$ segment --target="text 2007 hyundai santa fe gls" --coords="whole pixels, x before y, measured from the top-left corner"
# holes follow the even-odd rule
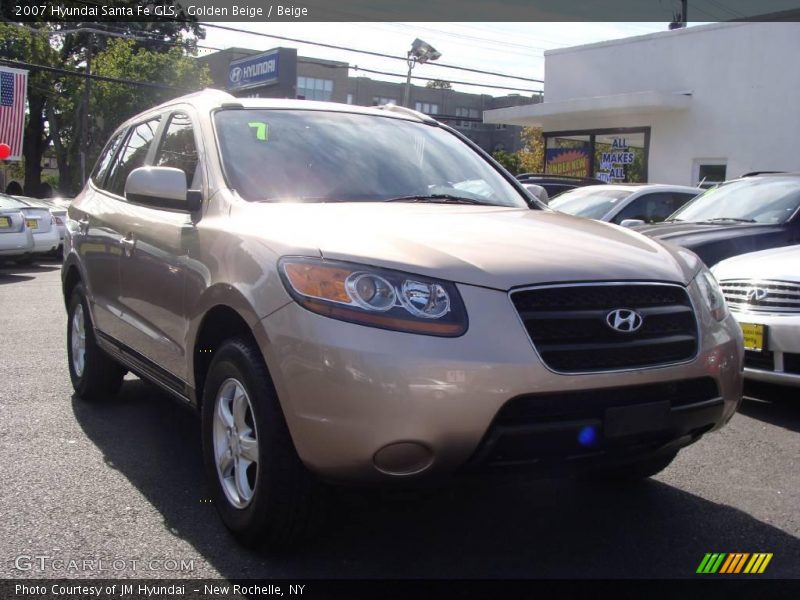
[[[103,151],[84,191],[72,204],[63,279],[68,315],[69,371],[78,396],[99,400],[116,391],[128,369],[201,410],[204,453],[216,505],[226,525],[243,541],[281,543],[298,536],[315,515],[318,481],[391,483],[514,466],[550,472],[587,472],[616,479],[650,476],[667,466],[678,450],[730,420],[742,395],[742,334],[712,276],[693,254],[614,226],[552,212],[536,203],[517,182],[463,136],[423,115],[401,108],[376,109],[306,101],[237,99],[221,92],[208,91],[178,99],[136,116],[119,128]]]

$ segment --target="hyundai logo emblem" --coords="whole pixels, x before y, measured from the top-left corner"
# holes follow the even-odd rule
[[[750,303],[761,301],[767,298],[769,291],[763,288],[753,287],[747,290],[746,294],[747,302]]]
[[[237,66],[232,68],[230,72],[229,76],[230,82],[236,84],[241,80],[242,74],[242,68]]]
[[[610,328],[616,331],[626,333],[631,333],[640,329],[643,323],[643,318],[638,312],[628,309],[618,309],[608,313],[606,317],[606,322]]]

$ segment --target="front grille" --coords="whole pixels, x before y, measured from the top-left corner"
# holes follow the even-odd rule
[[[733,311],[741,311],[781,313],[787,312],[792,313],[800,312],[800,284],[796,283],[780,281],[740,280],[722,280],[720,284],[727,303]]]
[[[541,288],[513,292],[511,298],[539,355],[548,367],[560,372],[579,372],[621,369],[667,364],[691,359],[697,352],[697,328],[693,309],[686,290],[679,285],[630,283],[620,285],[596,284]],[[628,309],[637,311],[642,317],[641,327],[636,332],[618,332],[611,328],[606,321],[608,314],[617,309]]]
[[[745,350],[745,356],[744,361],[745,367],[761,370],[772,371],[774,370],[774,357],[773,352],[769,351],[760,352],[758,351]]]

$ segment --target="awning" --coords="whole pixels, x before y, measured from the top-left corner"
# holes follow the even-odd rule
[[[555,102],[545,102],[484,111],[483,116],[484,123],[503,124],[525,126],[547,127],[548,120],[570,117],[608,116],[654,112],[686,110],[691,105],[691,92],[669,92],[644,91],[606,96],[584,97]]]

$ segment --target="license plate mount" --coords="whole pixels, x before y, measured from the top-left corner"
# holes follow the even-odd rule
[[[670,405],[668,401],[655,402],[628,406],[607,408],[605,412],[604,428],[605,438],[615,438],[663,430],[669,427]]]

